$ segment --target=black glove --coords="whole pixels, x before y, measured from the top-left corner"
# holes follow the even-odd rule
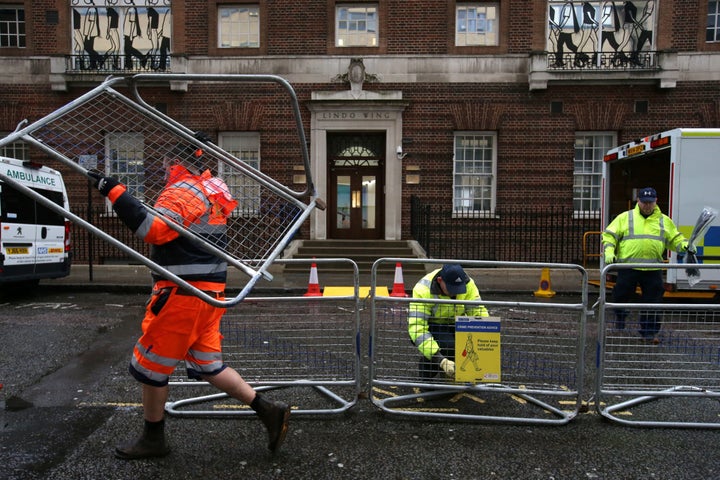
[[[212,142],[212,140],[209,135],[202,131],[197,131],[194,135],[195,138],[200,141],[207,144],[208,143]]]
[[[99,191],[102,195],[107,196],[112,189],[121,183],[113,177],[107,177],[103,175],[99,172],[95,170],[89,170],[87,173],[89,177],[93,180],[95,186]]]

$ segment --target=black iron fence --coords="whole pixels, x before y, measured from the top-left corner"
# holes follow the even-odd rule
[[[411,199],[411,235],[424,249],[429,257],[479,260],[554,262],[584,264],[597,263],[600,244],[598,235],[589,236],[584,247],[585,232],[598,232],[600,227],[600,219],[594,215],[580,215],[571,208],[565,207],[533,208],[497,208],[494,214],[479,214],[472,212],[455,212],[422,203],[416,196]],[[133,235],[105,205],[74,205],[70,211],[144,255],[149,255],[149,246]],[[75,262],[100,264],[115,263],[129,263],[133,261],[125,252],[79,228],[73,230],[73,258]]]
[[[600,248],[598,236],[594,236],[587,252],[583,248],[585,233],[600,230],[600,217],[591,213],[583,215],[568,207],[538,208],[534,207],[498,208],[494,213],[454,212],[424,203],[414,196],[411,201],[411,235],[425,250],[428,257],[479,260],[550,262],[586,264],[586,254],[597,254]],[[590,258],[590,263],[597,262],[597,256]]]
[[[71,212],[107,233],[134,250],[145,255],[149,255],[149,246],[131,232],[118,218],[111,209],[104,205],[74,205],[70,207]],[[112,263],[136,263],[126,253],[107,242],[94,236],[84,229],[79,227],[74,227],[72,235],[73,261],[79,263],[107,264]]]

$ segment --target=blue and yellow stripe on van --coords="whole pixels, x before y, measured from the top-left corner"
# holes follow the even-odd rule
[[[699,239],[696,245],[698,258],[699,263],[712,264],[716,264],[720,263],[720,226],[710,226],[704,237]],[[681,226],[679,230],[686,238],[690,238],[694,226]]]

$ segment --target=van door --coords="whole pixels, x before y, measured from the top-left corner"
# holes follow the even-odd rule
[[[0,283],[35,281],[44,278],[58,278],[68,275],[71,263],[70,244],[70,223],[64,217],[5,182],[0,184]],[[4,175],[26,186],[46,199],[68,211],[69,207],[66,190],[60,173],[49,168],[15,159],[0,157]]]
[[[55,277],[66,267],[66,258],[65,243],[66,237],[69,233],[66,228],[66,222],[64,218],[41,204],[34,202],[35,206],[36,223],[35,228],[35,275],[43,277]],[[64,206],[63,192],[35,189],[40,193],[57,205]]]
[[[0,234],[2,257],[2,276],[9,278],[19,277],[21,279],[33,276],[35,272],[35,240],[38,235],[37,228],[35,202],[6,184],[0,184]]]

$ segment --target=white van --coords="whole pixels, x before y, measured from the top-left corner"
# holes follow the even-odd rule
[[[63,277],[69,275],[71,262],[71,249],[70,222],[62,216],[12,187],[0,177],[0,284],[23,283],[37,284],[40,279]],[[41,165],[6,157],[0,157],[0,173],[5,176],[29,188],[69,211],[69,203],[65,185],[59,171]]]

